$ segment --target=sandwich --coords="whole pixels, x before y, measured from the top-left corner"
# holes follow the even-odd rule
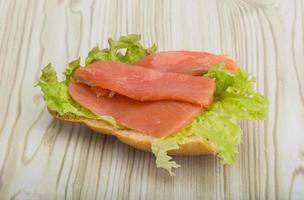
[[[64,72],[64,80],[59,81],[56,72],[50,63],[43,68],[40,78],[37,84],[40,88],[50,114],[57,119],[64,121],[84,124],[91,129],[99,133],[115,136],[122,142],[138,149],[152,152],[156,158],[156,166],[167,170],[170,175],[174,175],[173,169],[180,167],[173,159],[174,154],[183,156],[212,154],[218,156],[226,164],[233,164],[236,159],[237,147],[241,142],[243,134],[239,123],[243,120],[257,120],[266,118],[269,103],[266,97],[254,90],[253,85],[256,80],[245,71],[239,68],[233,59],[228,56],[196,51],[167,51],[157,52],[156,44],[146,49],[140,42],[140,36],[132,34],[120,37],[118,40],[108,39],[109,47],[103,49],[96,47],[89,52],[83,65],[79,58],[69,63]]]

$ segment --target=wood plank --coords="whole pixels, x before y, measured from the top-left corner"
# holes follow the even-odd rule
[[[302,0],[283,1],[255,0],[235,0],[223,1],[191,0],[151,1],[147,0],[87,1],[48,1],[33,0],[23,1],[12,0],[0,2],[0,195],[0,199],[177,199],[300,199],[304,197],[304,95],[304,4]],[[85,57],[89,49],[97,45],[105,47],[108,37],[116,38],[127,33],[141,33],[144,44],[149,45],[155,42],[160,50],[186,49],[191,50],[201,50],[231,55],[237,60],[238,64],[257,78],[256,89],[265,94],[270,100],[269,116],[265,122],[244,122],[242,125],[244,132],[243,144],[239,146],[238,162],[230,166],[223,165],[218,158],[210,156],[188,157],[176,157],[177,162],[183,166],[176,171],[176,177],[169,177],[165,171],[156,169],[153,155],[133,149],[119,142],[114,138],[95,133],[82,125],[59,122],[51,118],[47,112],[39,90],[33,87],[38,79],[41,68],[51,61],[58,71],[63,71],[67,63],[78,56]]]

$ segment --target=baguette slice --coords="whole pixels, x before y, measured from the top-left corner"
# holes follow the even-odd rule
[[[50,114],[57,119],[64,121],[76,123],[83,123],[91,129],[99,133],[116,136],[120,141],[133,147],[141,150],[151,152],[151,144],[154,137],[132,130],[115,130],[112,126],[105,122],[96,120],[89,119],[72,115],[60,115],[59,113],[49,110]],[[190,138],[188,142],[181,145],[179,149],[170,151],[167,153],[170,155],[179,155],[183,156],[198,155],[216,154],[220,151],[218,148],[210,144],[198,137],[194,136],[195,137]]]

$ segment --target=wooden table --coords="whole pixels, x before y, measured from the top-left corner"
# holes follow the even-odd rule
[[[57,0],[30,0],[26,1],[2,0],[0,4],[0,170],[0,199],[174,199],[304,199],[304,17],[304,0],[188,0],[157,1],[149,0],[131,0],[103,1],[81,0],[77,1]],[[238,162],[231,166],[223,165],[219,159],[213,156],[181,157],[175,159],[183,166],[176,171],[176,177],[170,177],[165,171],[156,169],[153,155],[136,150],[119,142],[114,138],[95,133],[84,126],[61,122],[53,119],[47,111],[39,89],[34,87],[38,79],[41,68],[51,61],[57,70],[62,72],[69,61],[79,56],[84,58],[89,50],[97,44],[101,47],[105,46],[108,37],[116,38],[127,33],[137,33],[142,35],[143,42],[147,45],[157,42],[159,50],[174,50],[178,49],[201,50],[230,55],[236,59],[239,65],[257,78],[256,89],[265,94],[270,100],[269,116],[265,122],[252,123],[244,122],[242,126],[244,130],[243,144],[239,146]]]

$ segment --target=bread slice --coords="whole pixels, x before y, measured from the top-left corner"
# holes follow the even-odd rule
[[[151,152],[151,143],[154,137],[132,130],[115,130],[112,126],[105,122],[97,120],[93,120],[85,118],[72,115],[60,115],[59,113],[49,110],[50,114],[56,118],[63,121],[78,123],[83,123],[91,129],[99,133],[102,133],[108,135],[112,135],[118,138],[122,142],[131,146],[138,149]],[[217,154],[220,150],[218,148],[210,144],[198,137],[195,136],[191,138],[190,137],[189,141],[184,144],[180,145],[180,149],[169,151],[168,154],[171,155],[181,155],[185,156],[196,155]]]

